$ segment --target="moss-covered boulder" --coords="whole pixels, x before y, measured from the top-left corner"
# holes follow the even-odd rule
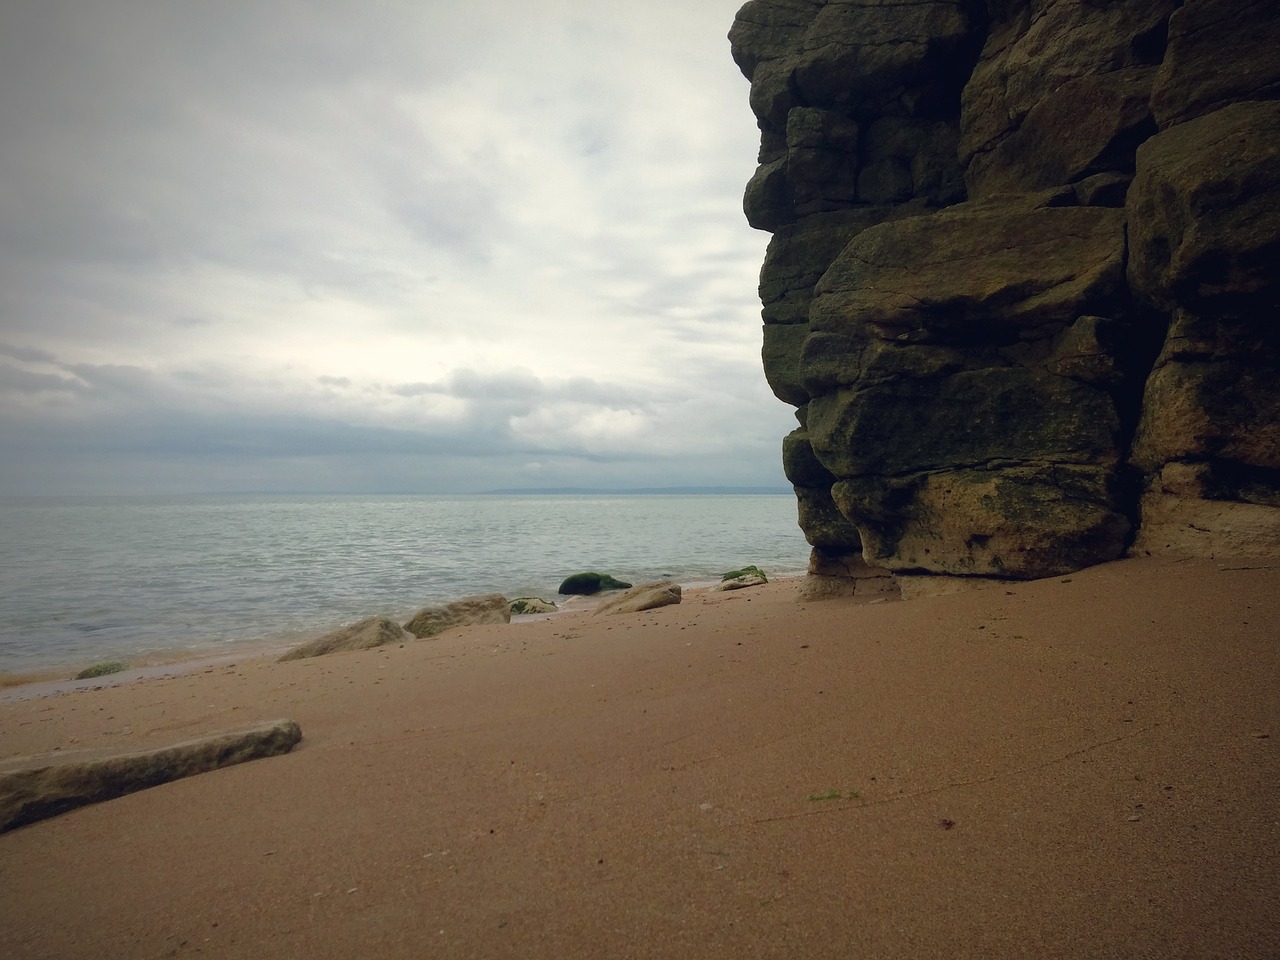
[[[586,572],[569,576],[559,586],[558,593],[562,595],[591,595],[606,590],[628,589],[632,587],[631,583],[620,581],[607,574],[603,574],[592,572]]]
[[[767,576],[758,566],[750,565],[743,568],[727,572],[723,576],[722,581],[714,587],[714,591],[727,591],[762,585],[768,582]]]
[[[101,677],[131,669],[131,663],[124,661],[106,661],[93,664],[80,671],[75,675],[74,679],[79,680]]]

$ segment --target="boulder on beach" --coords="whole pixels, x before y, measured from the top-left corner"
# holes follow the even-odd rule
[[[93,664],[77,672],[73,679],[78,680],[95,678],[110,675],[128,670],[132,666],[128,661],[104,661]]]
[[[403,627],[417,638],[431,637],[456,627],[510,622],[511,612],[507,599],[501,594],[472,595],[440,606],[426,607],[418,611]]]
[[[632,587],[631,583],[620,581],[607,574],[591,572],[570,575],[559,586],[558,593],[562,595],[591,595],[606,590],[627,589]]]
[[[286,753],[303,738],[298,724],[291,720],[279,720],[246,730],[209,736],[154,750],[113,755],[79,758],[60,758],[53,763],[48,756],[8,760],[0,768],[0,833],[97,802],[113,799],[142,789],[249,760]]]
[[[750,565],[740,569],[727,572],[723,574],[721,583],[711,588],[715,591],[730,591],[764,584],[768,582],[768,578],[758,566]]]
[[[413,639],[413,635],[394,621],[384,616],[377,616],[368,618],[315,639],[292,649],[279,658],[280,662],[309,658],[342,651],[367,649]]]
[[[746,573],[739,576],[724,580],[711,589],[716,592],[731,591],[766,584],[768,581],[766,575]]]
[[[663,606],[681,603],[682,597],[682,590],[679,584],[673,581],[660,581],[633,587],[623,594],[600,605],[595,611],[596,615],[609,615],[638,612]]]
[[[556,612],[558,608],[555,603],[535,597],[521,597],[511,601],[509,605],[511,614],[518,615],[544,614]]]

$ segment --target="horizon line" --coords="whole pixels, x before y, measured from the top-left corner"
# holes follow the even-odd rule
[[[498,488],[479,491],[387,491],[350,490],[310,491],[288,490],[176,491],[21,493],[0,492],[0,499],[50,499],[236,497],[366,497],[389,496],[423,497],[488,496],[500,495],[513,496],[539,495],[544,496],[575,495],[628,496],[663,495],[794,495],[793,488],[778,486],[685,486],[620,488],[592,487],[538,487]]]

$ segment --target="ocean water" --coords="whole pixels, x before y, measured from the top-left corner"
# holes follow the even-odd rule
[[[268,644],[311,636],[378,613],[404,619],[421,606],[486,592],[554,599],[559,582],[571,573],[594,569],[636,583],[667,577],[689,584],[718,578],[724,572],[753,562],[774,576],[803,572],[809,550],[798,527],[794,497],[780,495],[238,496],[139,498],[0,498],[0,672],[20,672],[107,659],[228,651],[236,644]]]

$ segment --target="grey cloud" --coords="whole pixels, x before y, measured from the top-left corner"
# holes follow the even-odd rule
[[[612,384],[585,377],[574,377],[558,382],[554,390],[554,395],[560,399],[575,400],[608,408],[643,408],[651,406],[657,398],[653,390],[643,390],[619,384]]]
[[[650,475],[655,484],[664,478],[652,470],[654,458],[649,451],[600,451],[572,444],[550,448],[512,434],[505,424],[482,415],[428,429],[400,429],[276,411],[230,410],[216,412],[142,401],[147,394],[155,398],[154,384],[118,370],[94,377],[96,385],[120,392],[131,384],[142,392],[134,401],[77,418],[13,421],[0,418],[0,442],[11,455],[0,468],[0,488],[10,492],[78,492],[96,488],[105,464],[128,490],[169,489],[155,477],[169,473],[178,489],[205,490],[236,489],[234,478],[213,479],[231,463],[239,466],[238,476],[273,476],[283,470],[277,485],[285,489],[310,488],[321,464],[345,464],[342,471],[359,474],[361,466],[369,468],[360,488],[446,492],[476,489],[476,477],[499,478],[486,486],[523,485],[522,464],[534,457],[563,484],[573,477],[605,481],[604,465],[628,464],[626,476]],[[400,476],[378,476],[373,463],[395,461]],[[42,475],[46,478],[38,489],[25,489],[20,485]],[[21,476],[15,476],[17,462],[25,464]]]
[[[125,210],[112,209],[112,199],[93,195],[75,197],[44,194],[5,204],[5,215],[0,225],[0,254],[10,258],[35,261],[94,262],[116,264],[143,264],[160,260],[165,256],[165,245],[154,224],[145,216]]]
[[[112,364],[94,364],[75,363],[63,365],[65,369],[74,374],[87,384],[90,389],[118,397],[132,400],[154,396],[160,385],[160,381],[152,371],[136,366]]]
[[[0,364],[0,391],[20,395],[44,394],[48,393],[73,394],[82,392],[85,385],[78,379],[57,374],[37,372]]]
[[[42,420],[30,413],[20,423],[9,416],[11,435],[39,446],[69,445],[99,451],[114,446],[121,452],[169,449],[189,455],[195,451],[256,450],[274,456],[407,449],[428,450],[439,438],[456,452],[459,443],[475,454],[541,449],[512,437],[507,418],[530,410],[539,399],[550,396],[590,402],[585,390],[601,391],[598,385],[583,382],[558,385],[550,389],[528,371],[515,370],[492,374],[459,369],[437,384],[400,385],[387,391],[405,397],[435,394],[469,400],[469,407],[457,417],[413,429],[357,422],[347,410],[326,414],[300,414],[288,408],[262,408],[229,399],[246,388],[224,374],[188,370],[166,375],[131,365],[60,363],[52,356],[38,354],[60,372],[37,372],[10,365],[0,366],[0,385],[21,392],[73,392],[80,404],[73,418],[61,407],[56,418]],[[359,386],[349,377],[321,376],[315,379],[321,388]],[[210,402],[210,394],[229,398]],[[577,453],[589,457],[592,452],[581,448]]]
[[[0,84],[4,89],[0,175],[10,187],[0,207],[0,248],[7,257],[68,263],[133,264],[194,257],[258,273],[303,276],[331,284],[370,285],[377,279],[322,251],[333,243],[317,233],[317,216],[346,202],[353,183],[341,167],[361,164],[370,150],[422,159],[421,145],[390,121],[387,100],[367,97],[367,112],[348,114],[334,103],[360,104],[359,86],[375,79],[412,87],[445,81],[466,61],[465,46],[456,43],[470,19],[454,17],[433,45],[430,26],[441,17],[415,3],[365,6],[354,17],[350,5],[287,3],[154,4],[126,1],[94,5],[46,0],[40,4],[8,4],[0,15]],[[439,216],[408,218],[431,242],[456,243],[466,224],[492,222],[493,204],[448,173],[437,189],[400,193],[439,207]]]
[[[602,450],[558,438],[550,445],[514,433],[482,403],[460,420],[412,430],[281,410],[243,408],[193,409],[182,395],[126,370],[95,371],[91,390],[110,393],[117,402],[96,405],[78,417],[0,418],[0,445],[9,453],[0,464],[0,488],[8,492],[142,492],[238,490],[252,477],[254,489],[464,492],[482,487],[590,484],[659,485],[674,482],[775,484],[781,482],[776,449],[782,426],[771,420],[742,422],[735,409],[725,418],[702,405],[686,402],[673,409],[672,441],[684,430],[716,431],[695,443],[699,450],[677,454],[650,446]],[[118,488],[103,485],[113,476]]]
[[[393,216],[414,238],[429,247],[437,248],[456,260],[463,259],[471,269],[491,259],[491,246],[501,218],[495,201],[481,186],[465,180],[450,181],[444,177],[433,183],[419,183],[415,189],[404,192],[396,191],[386,199]]]
[[[30,456],[113,456],[122,458],[171,455],[184,458],[217,459],[230,455],[243,459],[270,460],[324,456],[361,456],[375,454],[408,454],[424,456],[440,453],[480,456],[493,451],[486,438],[462,431],[435,434],[351,424],[285,414],[255,414],[246,410],[235,415],[212,415],[206,412],[185,410],[153,410],[147,417],[117,415],[45,425],[36,430],[27,425],[5,431],[6,446]]]
[[[56,357],[52,353],[42,350],[17,346],[6,343],[0,343],[0,355],[23,361],[37,363],[57,363]]]
[[[445,390],[442,384],[421,382],[401,384],[393,385],[387,388],[390,393],[404,397],[414,397],[432,394],[444,394]]]
[[[530,399],[544,395],[546,391],[544,382],[527,370],[510,370],[494,374],[483,374],[467,368],[453,371],[448,380],[448,392],[455,396],[471,399],[492,400],[515,399]]]
[[[624,386],[605,383],[585,377],[557,379],[540,378],[528,370],[518,369],[488,373],[465,368],[455,370],[439,381],[395,384],[385,387],[388,393],[404,397],[438,395],[485,402],[512,401],[562,400],[615,409],[646,407],[655,400],[652,394]]]

